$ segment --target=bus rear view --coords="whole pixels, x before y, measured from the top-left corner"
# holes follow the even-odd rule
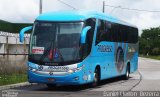
[[[137,65],[138,64],[134,64],[136,68],[128,69],[127,65],[127,61],[131,61],[133,60],[138,61],[138,59],[132,59],[125,61],[123,60],[123,66],[120,73],[116,68],[116,63],[108,58],[114,59],[115,57],[113,44],[115,43],[108,41],[104,41],[108,45],[103,47],[99,45],[104,42],[102,42],[96,45],[98,37],[97,35],[100,26],[99,23],[99,19],[104,19],[104,21],[112,21],[114,18],[110,20],[105,19],[105,16],[100,13],[90,12],[55,12],[53,13],[46,13],[39,16],[35,21],[33,26],[27,27],[21,30],[20,35],[20,39],[23,43],[23,35],[27,30],[32,30],[30,41],[28,60],[28,81],[31,83],[39,83],[46,84],[49,88],[58,85],[79,85],[89,83],[93,86],[96,86],[99,82],[101,80],[109,78],[118,76],[122,76],[129,77],[128,73],[131,73],[130,70],[133,72],[137,70]],[[110,50],[110,52],[101,52],[102,49]],[[124,59],[125,56],[120,55],[119,59]],[[138,52],[135,51],[136,56]],[[99,18],[103,16],[104,18]],[[138,58],[137,56],[134,58]]]

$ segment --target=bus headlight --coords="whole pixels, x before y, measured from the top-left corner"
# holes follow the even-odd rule
[[[67,71],[69,72],[67,73],[71,73],[75,72],[71,69]]]
[[[37,67],[39,65],[31,63],[29,61],[28,66],[28,70],[34,72],[36,72],[38,70]]]
[[[83,69],[84,67],[84,65],[81,66],[81,67],[68,70],[68,74],[69,73],[77,72]]]

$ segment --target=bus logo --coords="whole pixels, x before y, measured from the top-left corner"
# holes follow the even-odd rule
[[[121,73],[124,67],[124,53],[122,48],[120,47],[118,47],[116,54],[116,61],[115,59],[116,63],[116,67],[119,73],[120,72]]]
[[[50,72],[65,72],[69,70],[69,67],[63,66],[49,66],[48,69]]]
[[[97,51],[100,52],[112,52],[112,46],[106,45],[98,45],[98,47]]]
[[[53,72],[49,72],[50,75],[53,75]]]

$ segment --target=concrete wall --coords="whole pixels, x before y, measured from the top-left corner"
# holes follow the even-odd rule
[[[0,36],[0,43],[6,43],[6,37],[4,36]]]
[[[9,50],[9,54],[24,54],[28,53],[28,45],[24,45],[18,44],[17,45],[13,44],[9,44],[8,46]]]
[[[3,54],[8,52],[8,54],[24,54],[28,53],[29,38],[31,36],[29,34],[25,34],[25,36],[24,43],[20,43],[19,40],[19,34],[16,34],[4,32],[0,32],[0,53]]]
[[[6,54],[27,54],[28,52],[29,39],[29,35],[26,35],[24,36],[28,38],[25,38],[25,43],[20,43],[19,40],[19,35],[17,34],[15,34],[3,32],[0,31],[0,75],[3,74],[3,75],[7,74],[11,74],[15,73],[18,74],[22,74],[26,73],[26,65],[25,65],[27,62],[28,56],[26,55],[3,55]]]
[[[4,47],[5,44],[1,43],[0,44],[0,53],[4,53],[6,51]]]

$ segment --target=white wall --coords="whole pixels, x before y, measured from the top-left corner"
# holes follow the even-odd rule
[[[0,36],[0,43],[6,43],[6,37],[4,36]]]
[[[6,32],[0,32],[0,53],[6,53],[7,51],[6,46],[7,48],[7,43],[8,45],[9,51],[8,53],[11,54],[23,54],[28,52],[28,48],[29,40],[30,35],[29,34],[25,34],[25,38],[26,36],[25,41],[24,43],[20,43],[19,40],[19,34],[10,33]],[[26,52],[24,52],[24,49],[26,49]],[[25,47],[24,45],[25,42]],[[8,40],[7,39],[8,36]],[[8,41],[8,43],[7,42]]]
[[[4,53],[5,49],[4,51],[4,44],[0,43],[0,53]]]
[[[26,50],[26,54],[28,51],[28,45],[24,46],[24,45],[17,44],[19,45],[12,44],[10,44],[8,45],[9,49],[9,54],[25,54],[25,48]]]

